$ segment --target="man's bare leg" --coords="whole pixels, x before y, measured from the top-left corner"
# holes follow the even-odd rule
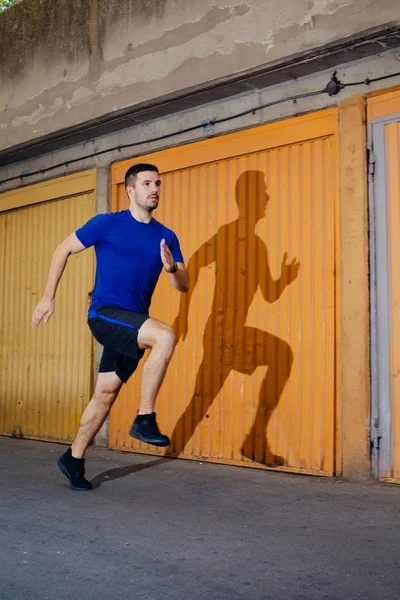
[[[97,379],[95,390],[93,396],[87,406],[81,417],[80,426],[72,446],[72,456],[76,458],[83,458],[87,448],[98,432],[103,424],[115,400],[123,383],[115,373],[99,373]]]
[[[177,342],[176,334],[171,327],[154,319],[148,319],[139,330],[138,343],[141,349],[151,348],[151,352],[143,368],[141,385],[140,404],[138,415],[131,428],[130,435],[146,443],[158,446],[167,446],[171,443],[168,437],[160,433],[155,420],[154,405],[158,393]]]
[[[84,459],[83,457],[88,446],[104,422],[107,415],[112,405],[116,398],[122,382],[115,373],[99,373],[94,394],[87,407],[82,415],[79,429],[71,448],[69,448],[63,455],[59,457],[57,463],[59,468],[69,481],[71,489],[78,491],[86,491],[92,489],[91,483],[85,478]]]
[[[154,319],[148,319],[143,325],[139,331],[138,338],[138,343],[141,348],[151,348],[151,352],[143,368],[141,387],[139,415],[148,414],[153,412],[156,397],[160,388],[177,342],[177,338],[173,329],[169,326],[161,322]]]

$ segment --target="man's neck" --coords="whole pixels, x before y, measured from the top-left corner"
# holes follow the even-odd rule
[[[129,209],[134,219],[140,222],[145,223],[149,223],[152,219],[152,211],[150,212],[143,209],[142,209],[132,202],[131,201]]]

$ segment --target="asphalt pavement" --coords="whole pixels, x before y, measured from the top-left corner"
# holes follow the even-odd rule
[[[58,444],[0,437],[0,465],[1,481],[0,504],[0,600],[168,600],[357,600],[400,600],[400,486],[372,482],[352,483],[336,479],[321,478],[163,458],[91,448],[86,461],[87,475],[96,488],[88,492],[72,492],[56,465],[56,460],[66,447]]]

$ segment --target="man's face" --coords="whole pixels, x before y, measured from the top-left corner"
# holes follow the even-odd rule
[[[127,191],[129,198],[134,200],[138,206],[150,212],[157,208],[159,200],[161,183],[158,172],[153,171],[145,171],[138,173],[134,187],[127,186]]]

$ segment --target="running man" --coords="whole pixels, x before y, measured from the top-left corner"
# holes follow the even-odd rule
[[[104,422],[122,386],[134,372],[146,349],[152,349],[143,369],[139,412],[129,432],[132,437],[156,446],[169,446],[170,439],[160,433],[153,410],[156,398],[177,342],[174,330],[170,326],[148,316],[151,299],[162,269],[168,272],[173,286],[182,293],[189,290],[189,277],[183,261],[178,239],[174,233],[153,218],[152,213],[158,207],[161,184],[157,167],[149,164],[137,164],[128,170],[125,177],[125,189],[130,202],[129,209],[114,213],[97,215],[75,232],[69,235],[57,248],[52,259],[44,293],[32,316],[32,326],[36,328],[43,319],[47,323],[53,313],[56,289],[70,256],[94,245],[97,263],[95,283],[88,315],[88,324],[96,340],[104,347],[94,394],[82,415],[78,432],[72,445],[58,460],[58,466],[68,479],[72,490],[89,490],[93,487],[85,477],[84,460],[85,452]]]

